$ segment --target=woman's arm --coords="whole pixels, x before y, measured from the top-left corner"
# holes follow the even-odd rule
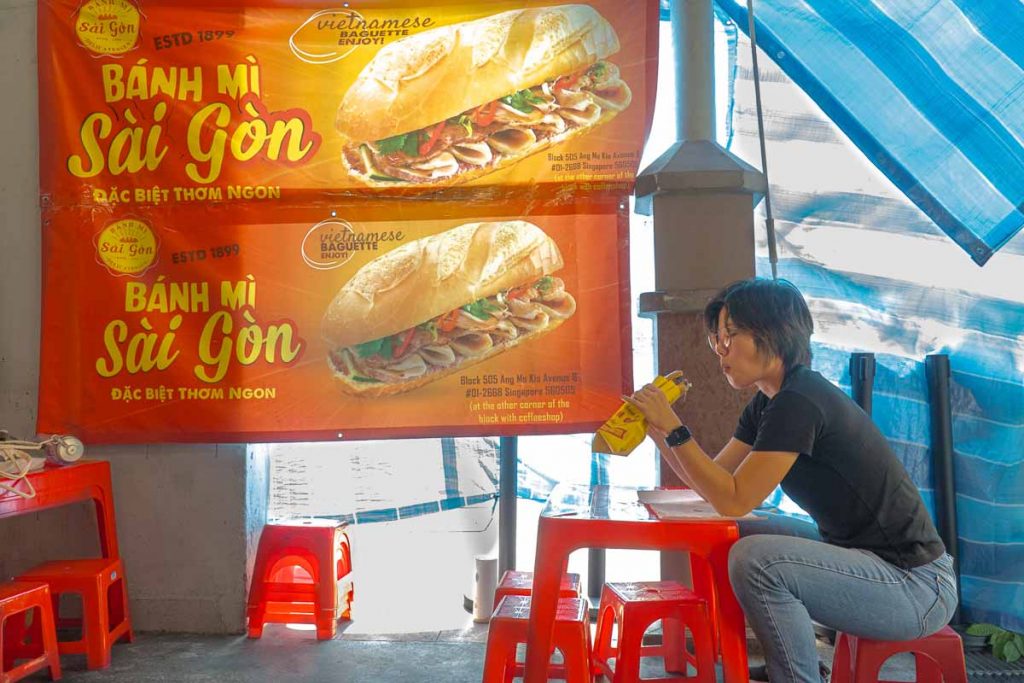
[[[695,440],[691,440],[673,449],[681,468],[686,474],[695,490],[714,507],[720,515],[736,517],[743,516],[762,503],[786,475],[798,457],[797,453],[755,451],[747,455],[734,474],[730,473],[714,460],[707,456]]]
[[[663,436],[682,424],[661,392],[652,385],[647,385],[632,397],[622,397],[644,413],[650,427],[649,433],[661,435],[655,439],[670,465],[685,482],[713,506],[718,513],[727,516],[742,516],[763,502],[771,491],[780,483],[798,457],[798,453],[770,452],[751,452],[751,447],[735,439],[731,440],[714,460],[692,439],[675,448],[668,447]]]
[[[752,446],[741,441],[733,437],[713,460],[732,475],[751,452]]]
[[[665,439],[665,435],[657,429],[648,429],[648,435],[651,437],[662,457],[672,470],[683,483],[686,486],[693,490],[694,486],[680,465],[676,456],[672,449],[667,443]]]
[[[714,461],[732,475],[751,451],[751,446],[735,438],[731,438],[724,448],[715,456]],[[648,432],[661,455],[672,470],[683,482],[688,487],[695,488],[678,461],[678,457],[667,443],[665,434],[656,428],[651,427]]]

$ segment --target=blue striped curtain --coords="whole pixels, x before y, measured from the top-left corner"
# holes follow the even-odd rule
[[[1013,0],[758,0],[755,6],[758,43],[867,157],[931,220],[982,265],[1024,226],[1024,4]],[[721,7],[746,31],[746,0],[720,0]]]
[[[964,619],[1024,631],[1024,245],[1019,207],[1024,197],[1024,75],[1024,7],[1017,2],[757,0],[756,11],[770,178],[779,247],[779,275],[795,283],[807,296],[815,321],[814,367],[849,391],[849,353],[874,352],[878,359],[873,415],[932,508],[934,499],[929,446],[929,410],[923,358],[930,353],[948,353],[952,365],[955,463]],[[721,2],[730,58],[727,88],[732,94],[724,145],[751,164],[760,167],[747,22],[739,2]],[[762,229],[758,272],[770,277]]]

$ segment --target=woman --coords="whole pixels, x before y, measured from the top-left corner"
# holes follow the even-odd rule
[[[646,415],[650,433],[671,468],[722,515],[740,517],[755,509],[778,485],[816,521],[821,541],[789,535],[763,534],[742,537],[730,550],[729,578],[749,623],[764,648],[769,679],[779,683],[820,683],[812,620],[843,632],[876,639],[907,640],[931,634],[949,622],[957,603],[953,565],[914,484],[870,418],[848,396],[809,367],[813,321],[800,292],[789,283],[755,279],[733,283],[717,294],[704,310],[710,343],[732,388],[758,387],[758,392],[743,411],[733,437],[715,457],[706,454],[682,424],[659,389],[648,385],[626,399]]]

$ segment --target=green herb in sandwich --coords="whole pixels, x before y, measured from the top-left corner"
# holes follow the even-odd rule
[[[485,320],[490,316],[490,312],[494,311],[501,310],[501,307],[489,301],[485,297],[470,304],[465,305],[460,308],[479,320]]]
[[[530,113],[535,108],[533,105],[539,103],[544,102],[543,98],[536,95],[529,89],[524,89],[510,95],[499,98],[501,102],[523,113]]]
[[[437,324],[433,321],[428,321],[419,325],[418,324],[418,328],[426,331],[431,334],[432,340],[436,342],[438,339],[438,331]]]
[[[468,136],[473,136],[473,125],[469,115],[463,114],[458,116],[449,118],[446,122],[462,126]]]
[[[375,143],[377,150],[383,154],[392,154],[400,151],[404,152],[407,156],[414,157],[419,156],[419,147],[421,139],[421,131],[414,131],[409,133],[401,134],[380,140]]]
[[[359,344],[354,347],[357,353],[360,358],[366,358],[375,355],[380,355],[386,358],[391,358],[393,354],[392,343],[392,338],[389,336]]]

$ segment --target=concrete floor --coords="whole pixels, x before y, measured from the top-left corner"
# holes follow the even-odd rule
[[[242,636],[141,635],[132,645],[117,645],[111,667],[103,671],[84,671],[84,657],[65,656],[65,681],[87,683],[283,683],[293,681],[307,683],[420,683],[428,681],[443,681],[447,683],[480,683],[484,649],[484,642],[453,639],[438,642],[437,634],[368,640],[340,636],[337,640],[319,643],[313,633],[268,628],[261,640],[252,641]],[[47,681],[46,675],[38,675],[25,680]]]
[[[135,643],[116,646],[111,667],[102,671],[86,671],[84,657],[68,656],[63,658],[64,680],[74,683],[414,683],[434,682],[455,683],[480,683],[486,639],[486,625],[477,625],[463,630],[389,635],[348,634],[342,631],[334,641],[318,642],[312,632],[277,626],[268,627],[262,639],[254,641],[241,636],[196,636],[169,634],[139,635]],[[914,681],[912,661],[897,658],[886,665],[884,673],[889,680]],[[659,660],[644,660],[644,676],[663,675]],[[831,661],[831,647],[819,641],[819,651],[824,661]],[[756,642],[751,642],[751,663],[759,663]],[[49,680],[45,674],[39,674],[24,680],[38,682]]]
[[[339,635],[335,641],[318,643],[312,633],[269,628],[263,639],[254,642],[240,636],[141,635],[132,645],[117,645],[111,668],[101,671],[86,671],[84,657],[63,657],[64,680],[73,683],[306,683],[480,683],[487,629],[479,626],[463,632],[446,632],[377,637]],[[882,676],[891,681],[914,681],[913,664],[910,658],[898,657],[886,664]],[[1024,676],[970,676],[971,683],[1024,683]],[[657,661],[645,661],[643,675],[652,677],[662,675]],[[34,683],[50,680],[44,673],[23,680]],[[818,643],[823,658],[830,658],[831,650],[825,643]],[[758,662],[757,654],[752,654],[752,662]]]

